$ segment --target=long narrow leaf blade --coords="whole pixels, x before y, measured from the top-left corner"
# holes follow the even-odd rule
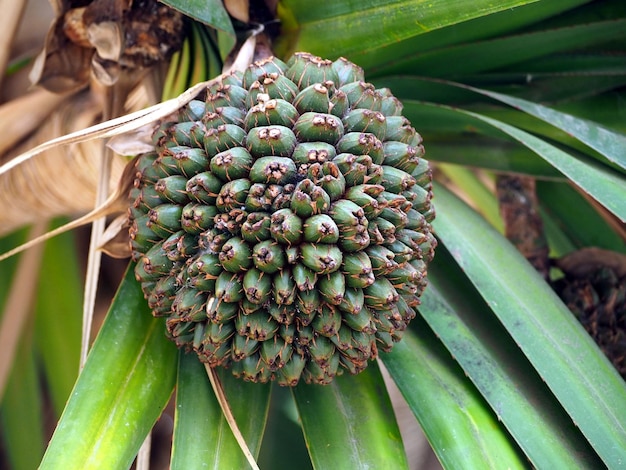
[[[504,224],[499,209],[497,200],[495,195],[476,174],[469,169],[459,165],[455,165],[440,163],[437,167],[445,177],[457,188],[460,193],[468,198],[475,209],[501,233],[504,233]]]
[[[541,30],[523,34],[496,38],[484,41],[465,43],[448,48],[436,50],[415,56],[408,60],[398,62],[378,71],[380,74],[404,73],[418,70],[425,75],[433,77],[452,77],[465,76],[499,68],[534,58],[538,58],[562,51],[567,51],[582,47],[587,47],[613,39],[618,40],[626,34],[626,20],[621,19],[587,24],[583,24],[551,30]],[[466,60],[469,56],[473,60]]]
[[[129,468],[144,439],[167,403],[174,387],[177,355],[175,345],[165,338],[163,320],[153,318],[137,282],[131,265],[119,290],[55,432],[41,464],[41,469],[76,469]]]
[[[626,384],[556,295],[515,249],[477,214],[442,187],[437,187],[438,216],[435,227],[440,238],[534,367],[596,451],[609,467],[616,468],[624,464],[626,443]]]
[[[478,122],[488,125],[520,143],[537,154],[567,177],[582,190],[587,193],[623,221],[626,221],[626,178],[614,171],[595,163],[589,163],[576,158],[546,141],[501,121],[476,113],[460,109],[424,103],[411,102],[409,107],[414,109],[425,108],[437,108],[446,109],[474,119]]]
[[[194,354],[181,354],[179,359],[174,436],[171,468],[183,470],[194,468],[236,469],[247,468],[247,460],[238,445],[224,416],[212,389],[204,367]],[[237,379],[228,371],[221,371],[219,375],[235,419],[253,455],[258,456],[267,418],[271,388],[270,384],[256,384]]]
[[[463,2],[451,2],[444,0],[362,0],[356,9],[353,2],[344,0],[326,4],[324,8],[319,8],[319,3],[315,0],[287,0],[282,3],[285,9],[284,15],[292,21],[285,20],[286,29],[293,28],[291,34],[297,39],[290,45],[297,50],[309,50],[326,57],[335,57],[339,55],[349,55],[378,48],[434,30],[530,3],[536,0],[502,0],[496,3],[488,0],[473,0],[471,7]],[[350,29],[350,34],[346,34],[347,25]]]
[[[575,158],[549,143],[526,132],[502,122],[473,113],[469,113],[482,120],[493,125],[535,152],[558,169],[584,191],[590,195],[626,223],[626,179],[607,169],[581,161]]]
[[[602,154],[610,161],[626,170],[626,155],[624,151],[626,147],[626,136],[612,131],[596,123],[561,112],[533,102],[511,96],[482,89],[466,87],[476,92],[488,96],[532,115],[562,130]]]
[[[406,331],[402,340],[387,354],[381,354],[381,359],[419,422],[433,449],[444,468],[484,469],[489,468],[504,468],[513,469],[526,468],[526,459],[479,393],[421,318],[416,318],[411,325],[419,332]]]
[[[37,362],[33,354],[31,332],[21,339],[17,352],[17,357],[6,385],[2,403],[0,407],[0,423],[5,454],[13,470],[27,470],[36,468],[44,452],[45,447],[42,386],[37,373]]]
[[[591,447],[513,341],[445,249],[440,246],[436,261],[429,268],[430,286],[424,294],[419,311],[464,370],[536,468],[555,468],[562,465],[567,468],[597,468],[602,463]]]
[[[539,1],[511,9],[506,9],[490,15],[483,16],[428,32],[428,34],[419,35],[404,41],[397,42],[378,49],[365,51],[351,58],[357,60],[359,64],[377,75],[381,75],[379,71],[389,65],[400,64],[406,61],[410,62],[414,57],[418,57],[427,52],[452,46],[484,39],[492,38],[528,27],[553,16],[591,1],[592,0],[561,0],[557,2]],[[472,8],[472,2],[467,1],[466,8]]]
[[[523,147],[513,144],[498,142],[487,142],[483,140],[466,137],[455,139],[437,141],[429,137],[428,142],[428,159],[433,161],[453,163],[459,165],[505,172],[514,172],[547,179],[564,179],[557,170],[535,154]]]
[[[324,386],[299,384],[293,391],[301,420],[306,441],[314,468],[319,470],[335,468],[348,469],[386,468],[396,470],[406,469],[408,466],[400,434],[382,376],[376,364],[372,362],[365,371],[357,376],[346,374],[336,378],[331,384]]]

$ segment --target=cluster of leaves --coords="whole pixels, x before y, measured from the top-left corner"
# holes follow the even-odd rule
[[[626,7],[618,0],[521,0],[448,2],[444,0],[416,1],[364,0],[360,2],[337,1],[322,7],[314,0],[282,0],[277,11],[283,27],[274,48],[283,58],[300,49],[331,59],[343,55],[365,68],[367,81],[390,88],[404,103],[404,113],[425,139],[428,158],[479,210],[470,208],[442,184],[435,186],[437,218],[433,225],[441,244],[429,273],[429,283],[416,318],[402,342],[380,357],[423,428],[443,467],[460,468],[568,468],[618,468],[626,462],[626,384],[544,280],[500,233],[496,198],[473,169],[489,176],[502,171],[535,176],[551,254],[558,256],[589,245],[625,253],[622,224],[626,219],[626,140],[622,106],[626,81]],[[242,468],[246,465],[207,381],[205,371],[195,359],[178,352],[165,338],[163,320],[152,318],[133,275],[127,273],[43,459],[42,468],[128,467],[175,389],[176,397],[172,468]],[[374,363],[360,376],[344,375],[325,387],[301,384],[291,391],[313,467],[327,468],[407,467],[402,442],[380,371]],[[243,383],[222,373],[223,384],[238,423],[252,451],[273,469],[286,459],[283,449],[263,453],[281,433],[263,438],[265,427],[293,429],[294,421],[286,417],[291,409],[269,407],[271,396],[279,392],[268,385]],[[209,27],[192,29],[207,47],[195,50],[187,44],[173,62],[186,73],[169,78],[182,85],[217,70],[219,59],[234,42],[234,28],[220,1],[195,3],[170,0],[166,2]],[[27,351],[13,377],[28,388],[7,390],[2,406],[5,437],[28,403],[19,390],[38,393],[33,354]],[[60,319],[45,332],[44,340],[62,332],[67,338],[77,326],[73,319]],[[30,412],[29,429],[41,429],[41,423]],[[204,51],[201,63],[193,59],[196,51]],[[51,259],[44,272],[51,277]]]

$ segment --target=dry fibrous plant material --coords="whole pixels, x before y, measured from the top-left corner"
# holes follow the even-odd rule
[[[609,359],[620,374],[626,381],[626,255],[596,248],[586,248],[572,253],[556,261],[556,266],[564,273],[564,277],[554,283],[555,290]]]
[[[94,208],[95,196],[98,179],[98,158],[102,153],[102,143],[98,141],[86,141],[68,146],[56,146],[44,154],[29,160],[7,172],[0,175],[0,200],[4,208],[0,215],[0,233],[5,234],[42,218],[80,214],[90,211]],[[32,147],[60,135],[68,134],[79,129],[87,128],[99,119],[101,111],[97,102],[89,94],[78,94],[68,100],[43,123],[33,137],[27,140],[22,147]],[[114,190],[128,160],[117,155],[113,164],[110,189]]]
[[[216,80],[196,84],[177,97],[137,111],[87,127],[88,122],[74,123],[79,130],[53,138],[33,147],[37,142],[30,142],[25,145],[28,149],[0,166],[0,186],[12,187],[13,175],[25,183],[15,188],[22,190],[28,187],[32,179],[27,178],[29,172],[28,168],[45,168],[45,165],[34,163],[40,159],[50,158],[54,162],[53,154],[71,159],[71,155],[66,150],[77,144],[88,143],[102,152],[101,140],[115,137],[134,132],[138,132],[177,111],[196,96],[203,89]],[[0,261],[23,251],[53,236],[91,222],[103,216],[124,212],[128,205],[128,200],[126,188],[132,178],[124,177],[129,167],[124,163],[119,171],[113,171],[111,180],[115,189],[104,203],[77,219],[36,239],[31,240],[7,252],[0,254]],[[70,215],[76,206],[71,200],[72,195],[71,186],[64,186],[61,179],[55,179],[50,182],[55,190],[62,193],[61,199],[70,201],[65,215]],[[7,222],[6,233],[29,222],[29,215],[12,210],[12,215],[3,220]],[[34,180],[45,177],[37,170],[33,170]],[[97,177],[93,171],[88,171],[88,177],[96,181]],[[95,194],[95,186],[89,186],[90,194],[88,198]],[[62,210],[62,205],[52,202],[52,206]],[[91,107],[85,116],[90,116],[89,112],[97,112]],[[125,158],[117,156],[120,162],[126,162]],[[59,135],[58,132],[52,132],[51,135]],[[11,203],[16,202],[14,198],[10,198]],[[71,178],[76,179],[75,172]],[[122,175],[116,180],[117,174]],[[92,163],[94,167],[99,163]]]
[[[12,199],[0,216],[0,233],[7,233],[42,217],[82,214],[94,209],[100,158],[103,153],[102,143],[86,134],[67,145],[70,140],[61,137],[123,112],[127,93],[140,82],[150,67],[166,60],[180,47],[184,33],[184,22],[181,14],[154,0],[128,1],[95,0],[90,2],[58,1],[52,3],[56,17],[48,33],[44,49],[33,66],[31,78],[35,84],[53,92],[38,90],[2,107],[2,118],[25,125],[7,139],[2,150],[3,160],[7,161],[22,150],[47,141],[46,154],[36,157],[29,151],[4,165],[0,174],[1,198]],[[106,194],[115,189],[127,159],[116,155]],[[69,98],[70,94],[89,85],[89,91]],[[23,107],[37,110],[27,115],[31,122],[23,118]],[[20,119],[12,119],[13,110],[22,107]],[[38,130],[31,138],[24,140],[34,129]],[[11,148],[16,142],[25,142],[18,148]],[[102,85],[115,87],[102,91]],[[106,210],[93,216],[106,215]]]
[[[56,92],[74,91],[87,85],[92,75],[104,84],[110,86],[117,82],[121,75],[134,76],[138,80],[143,76],[142,72],[153,65],[166,60],[181,46],[184,32],[184,22],[181,14],[155,0],[96,0],[89,2],[68,1],[55,3],[56,18],[49,31],[44,49],[37,60],[30,78],[34,83]]]
[[[15,154],[15,147],[19,144],[24,142],[31,143],[28,137],[41,128],[44,120],[66,100],[67,96],[53,93],[39,89],[14,99],[0,106],[0,124],[4,130],[3,138],[0,144],[0,162],[8,160],[11,156],[10,152]],[[29,109],[29,113],[24,113],[24,109]],[[50,130],[44,132],[50,133]]]
[[[254,382],[276,381],[282,385],[294,385],[300,381],[326,384],[345,370],[355,374],[363,370],[380,349],[389,351],[413,317],[426,281],[426,268],[436,244],[429,224],[435,216],[431,201],[431,173],[419,135],[402,114],[402,104],[388,91],[364,82],[363,70],[346,60],[327,61],[306,53],[297,53],[286,63],[273,57],[255,63],[244,72],[225,75],[206,89],[204,97],[190,101],[172,121],[162,123],[153,138],[155,150],[135,160],[136,180],[131,195],[130,236],[137,277],[155,315],[166,316],[168,335],[181,347],[194,350],[209,367],[228,366],[235,375]]]

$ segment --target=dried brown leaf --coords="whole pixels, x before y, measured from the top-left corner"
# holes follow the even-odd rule
[[[138,157],[136,157],[126,165],[118,184],[116,191],[110,198],[110,205],[112,213],[118,211],[123,213],[114,220],[105,231],[100,239],[99,249],[114,258],[126,258],[131,256],[128,218],[127,209],[129,205],[129,199],[128,195],[134,183],[135,175],[135,164]]]
[[[151,138],[154,131],[154,124],[148,124],[134,131],[113,137],[107,142],[107,147],[114,151],[116,153],[122,155],[137,155],[150,152],[154,150],[154,145]]]
[[[136,470],[150,470],[150,460],[152,444],[152,432],[150,432],[142,444],[139,450],[136,461]]]
[[[102,154],[103,147],[100,143],[94,141],[79,143],[70,147],[53,146],[47,154],[27,162],[0,176],[0,200],[3,210],[0,214],[0,234],[5,234],[15,229],[43,218],[83,213],[92,209],[95,204],[95,191],[98,179],[97,157]],[[100,114],[99,107],[91,95],[76,95],[62,106],[41,125],[38,132],[27,144],[45,141],[52,136],[61,135],[87,126],[98,120]],[[114,190],[126,162],[124,158],[116,157],[113,169],[113,177],[110,190]]]
[[[92,49],[88,49],[74,43],[64,34],[64,22],[62,17],[58,17],[53,23],[47,35],[44,47],[34,63],[30,76],[31,82],[55,93],[75,92],[83,88],[89,83],[91,59],[94,53]]]
[[[196,84],[174,99],[52,139],[25,152],[0,167],[0,202],[7,209],[0,216],[0,233],[7,233],[34,220],[46,217],[83,212],[92,208],[98,171],[96,167],[98,160],[93,158],[103,149],[96,140],[117,136],[136,131],[174,113],[221,77]],[[128,165],[123,177],[124,158],[118,157],[114,161],[115,167],[111,184],[116,190],[104,203],[85,215],[58,229],[1,255],[0,260],[5,259],[51,237],[95,220],[102,216],[125,211],[128,206],[127,196],[132,175],[132,167]],[[254,36],[247,40],[235,61],[234,68],[243,69],[250,63],[256,40]],[[86,121],[75,119],[70,120],[74,127],[81,127]],[[65,146],[73,144],[72,149],[81,148],[81,152],[67,152]],[[56,129],[53,135],[62,134],[64,129]],[[88,120],[95,121],[95,115],[91,115]],[[86,106],[87,110],[94,110],[93,106]],[[52,118],[49,123],[57,122]]]
[[[53,237],[79,227],[96,221],[108,215],[123,212],[128,208],[128,196],[134,175],[134,161],[130,161],[125,167],[115,190],[104,202],[88,213],[64,225],[31,240],[11,250],[0,255],[0,261],[1,261],[30,248]]]
[[[112,258],[123,259],[131,256],[130,239],[129,235],[128,218],[126,215],[120,215],[111,222],[101,237],[101,242],[99,249]]]
[[[166,60],[181,46],[184,33],[182,14],[156,1],[133,2],[129,0],[95,0],[85,5],[81,2],[56,2],[55,7],[57,15],[47,35],[44,49],[37,59],[31,75],[33,83],[57,92],[74,91],[86,85],[91,74],[108,87],[116,82],[120,75],[127,74],[140,77],[138,72]]]
[[[113,61],[118,61],[123,53],[124,49],[124,31],[121,24],[117,21],[102,21],[102,22],[90,24],[87,29],[87,35],[91,44],[95,47],[97,54],[103,59]]]
[[[221,77],[199,83],[187,90],[178,97],[148,108],[80,130],[46,142],[22,154],[0,167],[0,204],[4,204],[6,211],[0,214],[0,233],[6,233],[33,220],[41,218],[43,214],[69,214],[81,211],[77,208],[92,207],[98,173],[97,160],[92,157],[103,149],[97,139],[119,135],[139,129],[172,114]],[[113,174],[112,184],[116,189],[106,202],[89,213],[47,234],[0,255],[1,261],[51,237],[93,221],[105,215],[124,211],[128,206],[126,199],[128,193],[129,176],[121,177],[124,159],[117,156],[114,162],[118,168]],[[84,151],[79,154],[64,151],[64,146],[70,144],[91,145],[91,152]],[[43,176],[47,170],[58,171],[59,177],[48,178]],[[133,170],[127,166],[125,176]],[[85,175],[75,173],[80,170],[85,170]],[[76,203],[83,198],[90,202]],[[46,150],[49,154],[41,155]]]
[[[556,266],[569,276],[584,279],[588,278],[591,274],[604,267],[611,269],[620,278],[626,276],[626,255],[619,253],[594,247],[590,247],[575,251],[561,258],[556,261]]]
[[[175,98],[126,115],[97,124],[87,128],[52,139],[21,154],[0,167],[0,175],[7,173],[26,162],[43,153],[66,145],[112,137],[134,131],[144,126],[155,122],[175,112],[190,101],[208,86],[218,80],[220,76],[209,81],[198,83]]]
[[[35,90],[25,95],[10,101],[0,107],[0,126],[3,130],[3,137],[0,143],[0,156],[4,155],[7,151],[26,139],[35,130],[40,128],[43,121],[56,109],[57,109],[68,96],[52,93],[42,89]]]

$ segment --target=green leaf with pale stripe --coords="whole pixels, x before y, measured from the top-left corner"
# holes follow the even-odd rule
[[[598,124],[588,120],[579,118],[526,100],[486,90],[470,87],[466,87],[476,92],[500,101],[534,116],[549,124],[558,128],[592,148],[620,167],[626,170],[626,156],[624,150],[626,146],[626,136],[613,132]]]
[[[281,3],[284,28],[286,35],[282,48],[289,48],[289,53],[299,50],[306,50],[328,58],[365,52],[395,43],[422,34],[448,26],[531,3],[537,0],[502,0],[496,3],[486,0],[473,0],[470,5],[464,2],[451,2],[444,0],[361,0],[356,9],[354,2],[344,0],[327,2],[322,9],[316,0],[286,0]]]
[[[423,296],[419,311],[474,384],[536,468],[597,468],[602,463],[593,450],[537,374],[513,341],[444,248],[439,247],[436,260],[429,268],[430,284]]]
[[[511,78],[499,73],[488,73],[463,77],[467,82],[472,83],[498,91],[537,102],[559,102],[557,106],[566,112],[571,108],[572,114],[602,116],[606,120],[611,120],[611,127],[623,125],[619,119],[619,106],[615,103],[616,99],[600,94],[622,87],[626,82],[626,75],[601,74],[589,72],[585,74],[563,76],[559,75],[538,78],[528,74]],[[378,87],[389,87],[397,98],[403,100],[413,100],[458,106],[478,103],[488,103],[496,108],[492,103],[466,88],[451,86],[452,82],[413,75],[416,71],[406,70],[407,75],[397,75],[375,78],[372,82]],[[578,100],[591,99],[595,100],[591,103],[585,102],[578,104]],[[601,98],[599,105],[594,102]]]
[[[42,461],[40,469],[76,469],[129,468],[142,443],[170,398],[175,383],[177,351],[174,344],[165,337],[165,327],[163,318],[153,318],[134,275],[133,268],[131,264],[90,353]]]
[[[412,328],[404,333],[402,341],[394,345],[392,352],[380,354],[382,360],[421,426],[439,460],[445,468],[481,469],[492,468],[521,469],[527,466],[526,458],[517,446],[491,409],[449,353],[435,336],[423,319],[417,317],[411,324]]]
[[[205,368],[200,362],[195,354],[185,354],[181,352],[179,358],[174,435],[171,468],[185,470],[193,468],[236,469],[248,468],[247,461],[234,437],[211,387]],[[251,383],[235,378],[231,372],[221,369],[219,376],[235,419],[253,455],[258,456],[268,413],[271,385]]]
[[[502,122],[474,113],[467,113],[494,126],[535,152],[560,171],[579,187],[612,212],[623,221],[626,222],[626,178],[612,171],[597,164],[588,163],[575,158],[551,144],[528,133]]]
[[[497,105],[480,103],[476,105],[464,106],[464,109],[508,124],[514,127],[534,135],[541,139],[552,143],[567,152],[573,157],[579,158],[584,161],[590,157],[595,160],[603,166],[616,171],[624,173],[622,169],[616,164],[611,162],[604,156],[583,143],[575,137],[553,126],[530,114],[511,108],[504,108]]]
[[[626,384],[570,312],[551,289],[510,243],[500,235],[472,210],[442,187],[436,186],[438,216],[434,224],[438,236],[535,369],[607,466],[615,469],[624,464],[626,443]]]
[[[570,179],[575,184],[620,218],[622,221],[626,221],[626,178],[611,170],[596,163],[583,161],[569,154],[544,140],[512,126],[508,124],[477,113],[441,105],[432,105],[420,103],[411,103],[410,107],[419,108],[425,106],[433,106],[442,110],[452,111],[473,118],[482,125],[476,127],[476,130],[482,130],[485,123],[517,141],[541,157]]]
[[[398,98],[405,101],[405,115],[410,118],[415,117],[415,124],[423,134],[431,135],[435,133],[446,141],[456,136],[450,136],[451,132],[472,131],[476,130],[489,135],[495,135],[482,124],[477,125],[473,119],[467,120],[451,111],[459,107],[498,120],[539,135],[543,138],[555,140],[618,169],[626,167],[626,158],[619,152],[626,144],[626,135],[611,130],[600,124],[520,98],[445,80],[434,80],[411,76],[390,77],[376,81],[378,86],[388,86]],[[450,104],[456,108],[439,108],[426,111],[422,108],[416,109],[409,100]],[[503,108],[490,102],[484,103],[480,95],[502,102],[515,108]],[[425,119],[419,114],[426,112],[431,115]],[[626,83],[626,76],[620,79]],[[586,105],[585,110],[594,105]]]
[[[591,120],[604,126],[615,132],[626,134],[626,121],[621,117],[622,103],[626,97],[625,89],[612,89],[610,93],[599,95],[574,99],[565,103],[560,103],[553,106],[558,110],[577,117],[582,117]],[[626,74],[624,74],[625,79],[624,83],[626,83]]]
[[[503,83],[495,73],[493,77],[499,81],[494,85],[485,80],[486,74],[477,81],[469,81],[484,87],[488,87],[498,91],[536,102],[551,103],[562,103],[605,95],[609,95],[626,84],[626,77],[622,75],[590,73],[585,74],[557,75],[546,77],[534,77],[528,74],[518,80],[510,81],[498,86]],[[591,117],[597,112],[591,108],[584,111],[582,115]],[[471,76],[468,80],[475,78]]]
[[[293,391],[310,455],[314,468],[321,470],[334,468],[345,469],[385,468],[399,470],[408,468],[404,449],[399,431],[384,382],[376,363],[370,363],[365,371],[357,375],[344,374],[335,378],[331,384],[323,386],[300,383]]]
[[[505,140],[501,133],[472,116],[460,112],[455,108],[429,103],[423,103],[412,101],[405,101],[403,114],[408,118],[424,137],[426,144],[426,155],[429,160],[440,161],[507,172],[516,172],[544,178],[563,179],[563,175],[548,162],[529,149],[509,140]]]

